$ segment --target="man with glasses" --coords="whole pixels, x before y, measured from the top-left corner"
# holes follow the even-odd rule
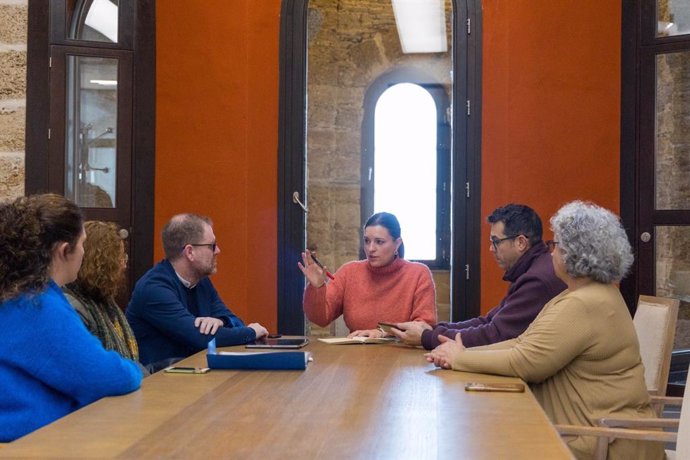
[[[423,322],[407,322],[398,324],[400,331],[393,329],[393,333],[406,343],[412,345],[421,345],[430,350],[440,345],[439,334],[454,339],[457,333],[461,333],[462,341],[466,347],[480,346],[512,339],[524,332],[546,303],[566,288],[565,284],[555,276],[552,262],[548,248],[542,240],[542,223],[535,211],[526,205],[516,204],[509,204],[494,210],[487,220],[491,226],[489,248],[497,263],[504,271],[503,280],[510,282],[507,294],[488,314],[457,323],[440,322],[433,327]]]
[[[216,338],[217,346],[227,346],[248,343],[267,335],[267,329],[257,323],[246,324],[226,307],[208,277],[216,272],[217,257],[220,252],[209,218],[192,214],[181,214],[173,217],[165,226],[162,233],[163,246],[166,258],[151,269],[137,282],[126,312],[127,318],[133,330],[139,346],[140,360],[144,365],[149,365],[155,371],[177,360],[191,355],[205,348],[210,340]]]

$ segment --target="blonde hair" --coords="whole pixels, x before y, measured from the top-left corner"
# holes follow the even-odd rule
[[[72,284],[83,293],[95,299],[103,301],[116,295],[123,279],[124,270],[122,268],[124,254],[123,242],[118,232],[119,228],[115,223],[99,221],[86,221],[84,226],[86,233],[86,239],[84,245],[84,258],[76,281]]]

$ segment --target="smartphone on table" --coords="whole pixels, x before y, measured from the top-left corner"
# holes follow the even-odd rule
[[[210,371],[210,368],[206,367],[204,368],[194,367],[190,367],[170,366],[172,367],[165,368],[163,372],[170,373],[195,374],[204,374]]]
[[[393,335],[392,331],[390,329],[395,328],[399,330],[404,331],[405,329],[400,328],[394,324],[390,323],[383,322],[379,322],[378,325],[384,332],[388,334]]]
[[[517,392],[521,393],[525,391],[525,385],[521,383],[482,383],[473,382],[465,384],[465,390],[468,391],[491,392]]]

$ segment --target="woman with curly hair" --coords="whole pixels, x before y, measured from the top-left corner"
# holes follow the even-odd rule
[[[128,393],[139,388],[143,375],[138,364],[122,357],[114,351],[106,351],[98,340],[88,332],[59,287],[75,280],[83,257],[85,236],[81,211],[74,203],[58,195],[45,194],[19,198],[13,202],[0,204],[0,323],[3,327],[0,341],[0,442],[12,441],[100,398]]]
[[[624,277],[633,261],[632,251],[624,230],[617,217],[609,211],[594,204],[575,201],[562,207],[550,220],[556,241],[549,241],[555,273],[567,285],[567,289],[550,301],[524,333],[515,339],[487,346],[465,349],[459,333],[454,340],[442,337],[443,344],[427,355],[427,359],[439,366],[457,370],[519,377],[530,384],[533,393],[553,423],[594,427],[600,418],[639,418],[654,417],[645,383],[637,336],[629,312],[616,284]],[[616,440],[609,445],[608,459],[644,458],[655,459],[664,457],[663,447],[659,443],[624,440]],[[593,458],[596,443],[595,437],[570,437],[565,439],[576,458]]]
[[[138,360],[138,349],[135,337],[122,311],[116,303],[114,298],[123,280],[127,262],[127,256],[123,242],[118,233],[118,226],[112,222],[88,221],[84,225],[87,237],[84,246],[84,258],[76,280],[62,288],[65,295],[91,333],[99,338],[105,349],[116,351],[125,358]]]

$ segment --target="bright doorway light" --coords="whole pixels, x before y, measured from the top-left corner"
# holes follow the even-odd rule
[[[375,108],[374,203],[374,212],[388,211],[396,215],[400,221],[405,248],[405,258],[411,260],[436,260],[437,190],[437,111],[435,101],[429,92],[420,85],[408,83],[393,85],[380,96]]]

